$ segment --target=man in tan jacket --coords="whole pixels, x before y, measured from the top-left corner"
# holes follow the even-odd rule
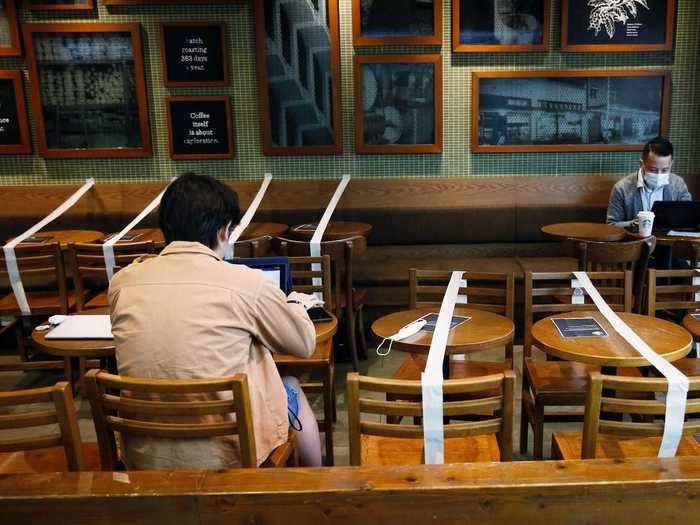
[[[160,225],[168,245],[159,255],[132,264],[116,274],[110,284],[109,298],[118,367],[120,375],[151,378],[183,379],[219,377],[240,373],[248,374],[258,464],[262,463],[275,448],[286,442],[291,421],[295,429],[301,424],[297,437],[302,465],[321,465],[318,425],[296,378],[281,379],[270,352],[279,352],[307,358],[314,352],[316,330],[294,292],[288,297],[260,271],[222,261],[230,233],[239,221],[240,213],[236,192],[214,178],[187,173],[173,182],[163,196],[159,211]],[[124,436],[126,466],[139,469],[228,468],[240,465],[237,439],[233,437],[179,440]]]

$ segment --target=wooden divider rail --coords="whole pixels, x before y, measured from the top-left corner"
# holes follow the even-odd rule
[[[329,523],[336,525],[373,523],[411,525],[434,523],[444,525],[475,523],[490,525],[509,523],[534,523],[547,525],[590,524],[624,524],[695,523],[700,512],[700,457],[663,459],[546,461],[493,464],[386,467],[335,467],[312,469],[243,469],[223,471],[154,471],[62,473],[43,475],[9,475],[0,477],[0,508],[3,523],[55,524],[57,518],[69,523],[114,524],[222,525],[241,524],[287,525]]]

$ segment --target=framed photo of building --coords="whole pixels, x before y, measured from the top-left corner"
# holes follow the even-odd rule
[[[562,0],[562,27],[561,46],[563,51],[578,52],[619,52],[642,51],[673,51],[675,11],[675,0],[596,0],[587,2],[575,0]]]
[[[441,0],[352,0],[352,14],[353,42],[355,46],[370,46],[392,44],[429,44],[440,45],[442,41],[442,29]]]
[[[290,0],[283,2],[254,2],[257,68],[261,109],[263,148],[264,155],[328,155],[342,153],[338,2],[331,0]]]
[[[491,72],[473,72],[472,77],[471,151],[476,152],[564,152],[587,151],[637,151],[650,139],[659,135],[666,135],[668,130],[671,72],[667,70],[597,70]]]
[[[222,87],[228,85],[228,57],[225,24],[221,22],[173,22],[161,24],[161,53],[163,69],[164,85],[168,87]]]
[[[229,96],[179,96],[166,98],[170,156],[174,160],[186,159],[197,160],[230,159],[234,157],[232,129],[232,116]]]
[[[46,158],[136,157],[150,156],[151,148],[140,25],[136,23],[43,23],[24,25],[24,39],[31,82],[31,97],[36,124],[39,153]]]
[[[549,42],[550,16],[550,0],[452,0],[452,49],[456,52],[510,52],[547,51]]]
[[[92,10],[94,7],[94,0],[24,0],[24,4],[29,10],[42,11],[79,11]]]
[[[21,56],[22,52],[19,33],[19,29],[15,3],[15,0],[0,0],[0,56]]]
[[[23,85],[22,71],[12,71],[2,70],[0,74],[0,154],[22,154],[31,153],[32,149],[31,138],[28,124]]]
[[[441,55],[437,54],[420,55],[355,55],[355,145],[357,153],[440,153],[442,149],[442,92]]]

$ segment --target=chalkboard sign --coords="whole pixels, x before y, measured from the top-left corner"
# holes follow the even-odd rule
[[[182,97],[169,97],[166,102],[167,106],[170,147],[170,155],[172,159],[230,159],[234,156],[232,133],[232,117],[229,96],[200,96]]]
[[[224,86],[228,84],[228,59],[226,49],[225,27],[224,23],[208,22],[189,22],[185,23],[167,23],[161,25],[161,49],[165,82],[165,87],[210,86]]]
[[[28,127],[21,72],[17,71],[0,71],[0,154],[7,154],[30,153],[32,148]]]

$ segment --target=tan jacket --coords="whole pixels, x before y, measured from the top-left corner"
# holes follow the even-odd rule
[[[259,271],[221,261],[212,250],[197,242],[172,242],[159,255],[130,265],[115,275],[110,285],[109,299],[118,368],[121,375],[149,378],[183,379],[220,377],[240,373],[248,374],[258,464],[287,439],[288,429],[286,392],[269,350],[307,358],[314,352],[316,330],[300,304],[287,304],[285,294]],[[178,440],[123,436],[128,468],[147,469],[203,468],[208,469],[229,468],[240,464],[237,439],[233,437],[190,440]]]

